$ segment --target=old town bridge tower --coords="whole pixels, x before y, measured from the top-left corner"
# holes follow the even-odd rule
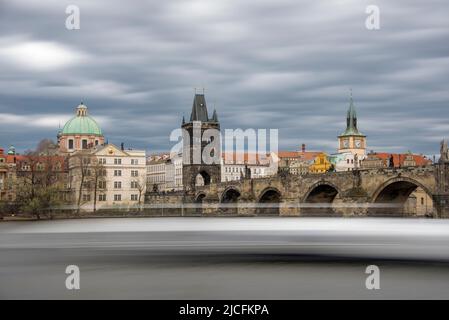
[[[217,183],[221,181],[221,149],[219,131],[220,133],[220,126],[215,109],[211,118],[209,118],[206,102],[204,94],[195,93],[192,109],[190,117],[190,121],[186,122],[184,118],[182,122],[183,136],[183,179],[184,189],[188,192],[194,192],[196,186],[203,185],[207,185],[211,183]],[[211,145],[216,147],[211,149]],[[214,131],[217,134],[213,135]]]

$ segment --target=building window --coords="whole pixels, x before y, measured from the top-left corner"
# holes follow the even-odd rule
[[[123,184],[119,181],[115,181],[114,184],[114,188],[117,189],[121,189],[122,185]]]
[[[114,158],[114,163],[115,165],[119,165],[123,162],[120,161],[123,159],[119,158]]]
[[[114,197],[114,201],[121,201],[121,194],[115,194]]]
[[[90,195],[88,194],[83,194],[83,201],[87,202],[90,201]]]
[[[138,188],[138,183],[135,181],[131,181],[131,188],[134,189]]]
[[[131,176],[134,177],[138,177],[138,170],[131,170]]]
[[[82,149],[87,149],[87,144],[88,146],[87,142],[87,139],[83,139],[82,142]]]
[[[99,181],[98,187],[101,189],[106,189],[106,181]]]
[[[132,194],[131,197],[131,201],[138,201],[138,195],[136,194]]]
[[[74,148],[74,143],[73,139],[69,139],[68,142],[68,149],[70,150]]]
[[[121,176],[122,175],[122,171],[120,170],[114,170],[114,176]]]
[[[424,205],[424,199],[425,198],[421,197],[421,205]]]
[[[98,140],[95,140],[95,145],[98,146],[99,142]]]
[[[106,164],[106,158],[99,158],[99,164]]]
[[[101,201],[106,201],[106,194],[100,194],[98,200]]]
[[[138,165],[138,159],[131,159],[131,164],[134,165]]]

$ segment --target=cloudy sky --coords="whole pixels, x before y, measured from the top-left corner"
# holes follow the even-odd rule
[[[82,101],[89,107],[90,114],[97,120],[110,142],[141,148],[153,152],[170,149],[169,133],[179,126],[183,115],[189,116],[195,87],[205,87],[209,110],[216,108],[223,128],[279,128],[281,149],[297,149],[302,142],[310,149],[334,152],[337,146],[335,137],[344,130],[349,93],[351,87],[359,117],[359,129],[368,136],[369,150],[404,152],[409,150],[430,155],[439,152],[439,141],[449,135],[449,2],[445,0],[308,0],[200,0],[138,1],[108,0],[0,0],[0,146],[7,148],[12,143],[20,151],[34,147],[41,138],[55,138],[58,128],[73,115],[75,107]],[[81,30],[65,29],[66,6],[76,3],[81,13]],[[365,27],[366,7],[372,3],[380,8],[380,30],[371,31]]]

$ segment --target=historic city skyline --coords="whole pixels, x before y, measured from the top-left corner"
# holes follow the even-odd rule
[[[183,114],[188,115],[193,87],[205,87],[209,105],[215,105],[223,128],[264,128],[279,127],[280,149],[296,149],[304,142],[312,149],[333,152],[336,148],[335,137],[344,126],[350,86],[354,91],[354,99],[360,118],[360,126],[369,137],[368,149],[396,152],[412,151],[429,155],[438,154],[439,141],[448,134],[449,115],[446,111],[449,99],[447,85],[449,78],[447,39],[449,28],[445,22],[448,3],[435,0],[430,7],[423,7],[416,1],[398,2],[378,1],[381,11],[382,22],[380,30],[370,31],[365,28],[366,3],[349,1],[303,2],[285,0],[280,3],[259,2],[239,4],[239,13],[232,2],[195,1],[189,8],[181,3],[148,3],[146,10],[129,8],[125,11],[119,1],[100,2],[80,1],[81,29],[70,31],[64,28],[66,1],[48,3],[17,1],[2,4],[0,24],[1,36],[0,65],[2,69],[0,99],[0,133],[2,147],[13,143],[19,152],[34,147],[41,138],[54,138],[59,124],[63,125],[72,115],[74,107],[82,100],[89,106],[110,141],[156,152],[170,149],[169,132],[178,127]]]

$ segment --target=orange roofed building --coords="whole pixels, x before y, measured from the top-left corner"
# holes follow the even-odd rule
[[[301,151],[278,151],[277,155],[279,159],[279,171],[289,173],[295,175],[301,175],[309,173],[313,171],[316,172],[321,169],[314,165],[318,157],[322,157],[324,153],[320,151],[306,151],[305,144],[302,144]],[[318,164],[322,163],[318,160]],[[326,162],[328,162],[326,158]]]
[[[34,183],[39,184],[39,183],[51,185],[57,183],[61,183],[64,185],[63,189],[67,189],[68,179],[68,175],[67,158],[63,156],[53,155],[49,156],[41,155],[20,155],[15,153],[15,149],[12,145],[5,155],[4,149],[0,149],[0,200],[9,201],[14,201],[16,198],[16,187],[18,183],[31,183],[32,178]]]
[[[369,152],[366,157],[361,163],[361,169],[378,168],[383,168],[392,167],[396,168],[405,167],[424,166],[432,164],[432,161],[423,155],[413,154],[410,152],[403,154],[388,153],[378,152]]]

